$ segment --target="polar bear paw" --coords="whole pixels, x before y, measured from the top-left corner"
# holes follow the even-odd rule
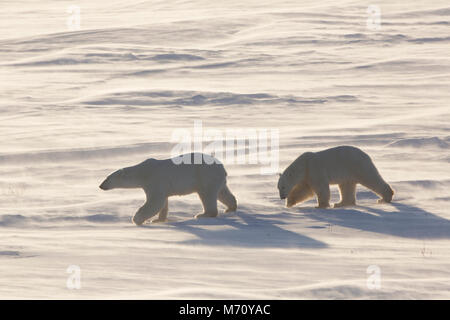
[[[350,206],[354,206],[356,205],[355,202],[338,202],[340,203],[335,203],[333,206],[333,208],[337,208]]]
[[[217,213],[201,213],[203,214],[199,214],[194,217],[196,218],[212,218],[217,217]]]

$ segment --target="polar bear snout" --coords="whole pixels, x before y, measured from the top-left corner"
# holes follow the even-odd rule
[[[289,192],[287,192],[288,188],[286,186],[286,178],[281,175],[280,174],[280,178],[279,178],[277,187],[279,191],[279,195],[281,200],[282,200],[286,199]]]
[[[108,179],[105,180],[100,184],[99,188],[106,191],[106,190],[110,190],[111,188],[109,184]]]
[[[284,187],[280,187],[279,190],[279,195],[281,200],[282,200],[286,199],[287,195],[286,190],[285,192],[285,187],[283,186]]]

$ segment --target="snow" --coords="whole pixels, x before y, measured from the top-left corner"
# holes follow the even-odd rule
[[[449,23],[450,9],[447,1],[377,1],[381,11],[381,30],[366,28],[368,3],[357,1],[220,1],[82,0],[73,3],[81,8],[81,30],[68,30],[68,2],[47,0],[31,1],[5,1],[0,12],[0,298],[89,299],[93,298],[184,299],[210,298],[303,299],[450,299],[450,151],[450,92]],[[314,200],[287,210],[277,194],[277,175],[260,175],[259,164],[226,164],[231,189],[238,199],[239,211],[212,219],[192,219],[202,208],[196,195],[170,198],[168,223],[134,227],[130,218],[145,199],[142,190],[101,191],[97,186],[112,171],[150,158],[169,158],[174,145],[170,136],[177,127],[191,130],[196,120],[201,120],[204,128],[274,128],[280,131],[280,171],[304,151],[316,151],[339,145],[355,145],[368,153],[396,193],[392,204],[376,204],[376,195],[361,187],[357,191],[358,206],[339,209],[316,209]],[[80,266],[82,288],[71,290],[67,288],[68,266]],[[381,288],[368,287],[368,266],[378,266],[381,273]],[[339,198],[336,187],[332,188],[333,203]]]

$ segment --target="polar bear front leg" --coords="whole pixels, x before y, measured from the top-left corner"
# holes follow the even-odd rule
[[[318,204],[317,208],[329,208],[330,206],[330,194],[329,185],[328,188],[324,188],[320,191],[317,194],[318,200],[317,198]]]
[[[199,193],[199,196],[201,200],[203,205],[204,211],[203,213],[196,216],[196,218],[211,217],[217,217],[218,213],[217,205],[218,195],[218,190],[210,190]]]
[[[148,198],[145,204],[138,210],[133,218],[133,222],[137,225],[142,225],[145,221],[154,216],[162,210],[166,203],[167,195],[163,194],[160,192],[153,192]]]
[[[305,201],[313,197],[314,196],[314,192],[313,191],[307,183],[301,183],[296,185],[295,185],[289,193],[287,198],[286,205],[289,208],[297,204]]]
[[[334,208],[337,208],[347,206],[351,206],[356,204],[356,183],[352,182],[348,181],[350,182],[345,182],[339,185],[341,200],[339,203],[334,204]]]
[[[326,208],[330,207],[330,189],[329,185],[327,181],[316,181],[311,183],[311,188],[317,196],[317,200],[318,204],[316,208]]]
[[[235,197],[231,192],[227,186],[226,184],[225,184],[220,191],[218,195],[218,200],[226,206],[227,208],[225,211],[225,213],[233,212],[237,210],[237,202]]]
[[[152,221],[152,223],[167,222],[168,208],[168,199],[166,198],[165,204],[161,211],[160,210],[158,218]]]

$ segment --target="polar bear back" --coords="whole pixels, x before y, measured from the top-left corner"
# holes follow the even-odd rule
[[[220,186],[225,183],[227,174],[222,164],[217,159],[200,153],[201,157],[195,157],[199,155],[192,153],[168,159],[160,160],[153,160],[147,164],[144,161],[141,165],[145,166],[148,165],[152,167],[153,175],[153,181],[157,180],[166,185],[168,195],[184,195],[205,190],[213,186]]]
[[[328,178],[330,184],[339,184],[351,180],[359,181],[362,175],[379,175],[378,172],[371,159],[366,153],[356,147],[346,146],[340,146],[338,147],[332,148],[317,152],[314,155],[314,161],[311,162],[312,170],[315,168],[321,168]]]

